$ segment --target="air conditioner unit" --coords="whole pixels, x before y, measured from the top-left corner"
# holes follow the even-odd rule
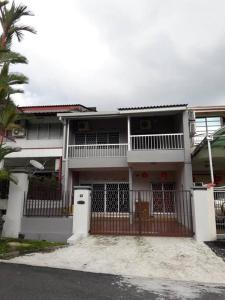
[[[25,132],[26,134],[25,128],[13,128],[12,133],[12,137],[20,138],[25,137]]]
[[[78,131],[88,131],[90,129],[89,122],[87,121],[79,121],[78,124]]]
[[[150,130],[152,127],[151,120],[142,119],[141,121],[140,119],[140,129],[145,130]]]

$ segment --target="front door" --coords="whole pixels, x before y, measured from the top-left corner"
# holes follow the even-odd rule
[[[93,189],[92,206],[92,212],[116,213],[122,212],[126,213],[129,212],[129,184],[127,183],[97,183],[99,184],[94,184],[92,185]]]
[[[172,183],[153,183],[151,184],[152,194],[152,207],[153,213],[175,213],[175,183],[171,182]]]

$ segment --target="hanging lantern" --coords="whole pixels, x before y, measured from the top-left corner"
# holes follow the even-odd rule
[[[143,172],[142,175],[143,178],[148,178],[148,176],[149,176],[147,172]]]
[[[168,177],[168,173],[166,172],[161,172],[160,175],[161,180],[166,180]]]

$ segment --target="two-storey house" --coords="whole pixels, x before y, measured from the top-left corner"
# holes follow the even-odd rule
[[[120,191],[129,190],[143,190],[162,191],[159,198],[155,192],[153,200],[147,209],[153,212],[170,212],[174,211],[172,201],[166,201],[166,190],[189,190],[192,185],[192,175],[189,122],[189,116],[187,105],[174,105],[122,108],[114,111],[96,112],[79,112],[59,113],[58,115],[64,126],[63,159],[64,181],[65,189],[70,190],[77,185],[91,185],[94,191],[105,190],[105,195],[96,192],[93,201],[95,210],[99,212],[117,212],[129,210],[129,196],[121,200]]]
[[[45,166],[42,170],[34,170],[36,174],[30,173],[29,179],[30,183],[28,192],[25,196],[20,231],[27,238],[57,240],[64,241],[72,235],[73,221],[73,194],[74,186],[87,186],[92,188],[91,199],[91,218],[90,233],[97,234],[118,234],[176,236],[193,236],[191,200],[192,174],[191,156],[190,115],[186,104],[174,105],[122,108],[112,111],[97,111],[80,105],[51,107],[21,108],[25,119],[21,121],[21,132],[14,132],[14,144],[21,147],[21,151],[9,155],[5,160],[5,165],[16,171],[21,170],[29,170],[31,160],[35,160]],[[38,183],[32,184],[36,191],[30,188],[34,179],[41,176],[57,179],[61,189],[49,189],[49,184],[42,186]],[[22,135],[15,138],[15,134]]]

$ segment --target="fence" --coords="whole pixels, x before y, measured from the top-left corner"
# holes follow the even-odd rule
[[[164,236],[193,236],[191,197],[190,191],[160,190],[133,191],[129,190],[116,190],[93,190],[92,197],[91,230],[91,234],[105,234],[128,235],[141,235]]]
[[[132,150],[165,150],[180,149],[184,149],[183,133],[177,133],[175,134],[163,134],[143,135],[131,135],[131,146]]]
[[[63,190],[55,188],[56,189],[45,189],[36,187],[35,189],[29,189],[28,193],[23,196],[25,197],[24,202],[23,215],[27,217],[67,217],[73,214],[73,198],[72,193],[68,192],[64,192]]]
[[[7,180],[3,180],[5,181],[0,181],[0,199],[8,199],[9,187],[9,181]]]
[[[222,189],[214,189],[214,202],[216,218],[216,224],[217,234],[225,234],[225,189],[221,190]]]

